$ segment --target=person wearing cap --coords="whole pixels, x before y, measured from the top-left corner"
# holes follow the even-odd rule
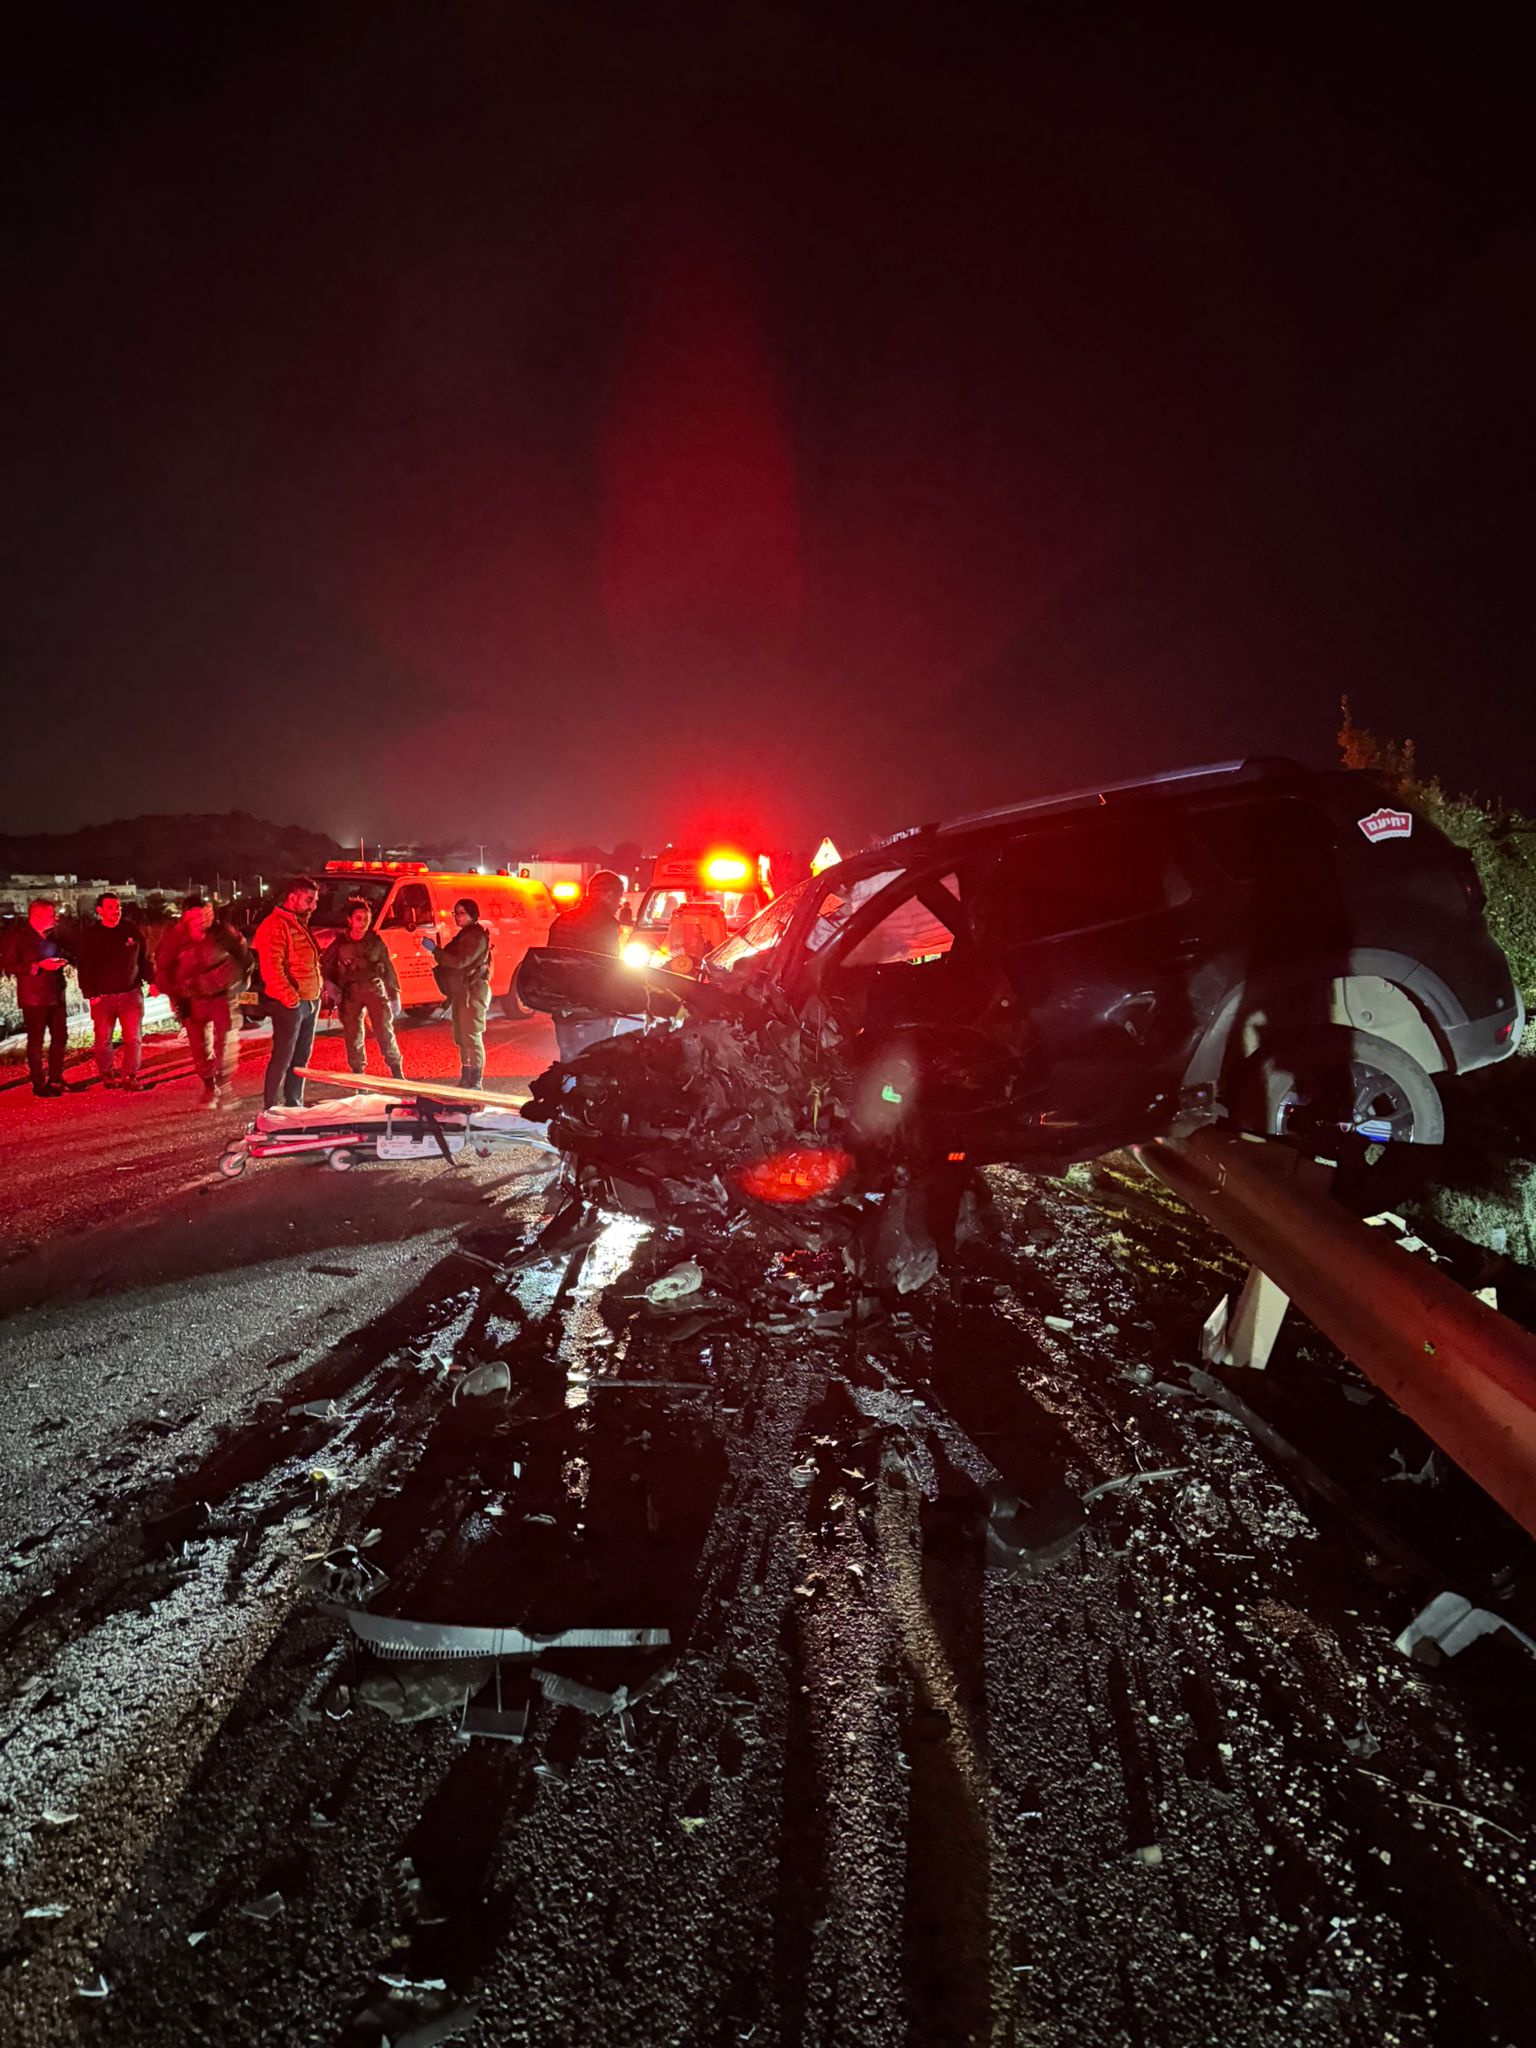
[[[202,1085],[202,1107],[212,1110],[223,1106],[223,1093],[232,1081],[238,1054],[238,1037],[234,1029],[237,1000],[251,968],[249,951],[240,935],[216,921],[214,907],[196,893],[183,899],[180,916],[163,941],[155,958],[154,983],[167,998],[186,1031],[194,1071]]]
[[[474,899],[462,898],[453,905],[455,936],[442,946],[434,936],[424,936],[421,943],[435,955],[434,978],[450,1006],[455,1043],[461,1060],[460,1086],[479,1089],[482,1085],[484,1069],[484,1033],[490,998],[490,935],[479,919],[479,905]]]
[[[599,870],[590,877],[581,902],[552,921],[546,943],[551,949],[583,952],[614,960],[621,958],[622,932],[618,914],[624,893],[623,878],[611,871]],[[616,1017],[583,1010],[554,1015],[555,1032],[561,1061],[569,1060],[588,1046],[615,1034]]]

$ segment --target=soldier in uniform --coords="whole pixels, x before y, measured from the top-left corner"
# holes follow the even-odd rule
[[[450,1006],[455,1042],[461,1058],[460,1086],[478,1088],[482,1085],[484,1068],[484,1032],[490,997],[490,935],[479,920],[479,905],[466,897],[453,905],[456,934],[445,946],[429,936],[422,943],[435,954],[434,978]]]
[[[365,1024],[367,1020],[392,1076],[403,1079],[403,1065],[393,1024],[402,1002],[397,975],[385,942],[377,932],[370,931],[371,910],[365,899],[354,897],[345,905],[346,929],[325,948],[321,964],[325,982],[335,989],[349,1070],[358,1074],[366,1073]]]

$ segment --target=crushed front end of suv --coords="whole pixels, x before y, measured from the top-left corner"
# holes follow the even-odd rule
[[[646,1029],[603,1042],[541,1079],[527,1113],[550,1118],[558,1143],[593,1160],[627,1149],[627,1171],[680,1187],[783,1167],[787,1186],[816,1152],[889,1170],[933,1160],[1052,1168],[1216,1120],[1306,1144],[1436,1142],[1445,1134],[1439,1080],[1500,1060],[1516,1049],[1524,1019],[1505,957],[1485,930],[1482,893],[1470,858],[1368,776],[1253,760],[1034,801],[901,833],[788,890],[710,956],[696,984],[579,956],[530,953],[518,988],[530,1007],[612,1013]]]

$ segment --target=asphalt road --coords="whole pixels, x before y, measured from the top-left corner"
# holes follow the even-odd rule
[[[1264,1441],[1190,1369],[1198,1324],[1232,1264],[1153,1188],[1107,1172],[1066,1185],[994,1175],[995,1228],[939,1283],[816,1328],[817,1266],[789,1267],[779,1311],[720,1299],[714,1321],[644,1309],[638,1290],[688,1250],[617,1218],[580,1254],[516,1257],[557,1199],[544,1153],[331,1172],[272,1161],[222,1183],[211,1167],[250,1103],[210,1116],[161,1047],[162,1082],[145,1097],[0,1095],[10,1236],[1,1273],[0,1946],[6,2041],[150,2043],[998,2043],[1189,2048],[1209,2043],[1494,2044],[1530,2041],[1532,1661],[1506,1636],[1429,1670],[1394,1651],[1393,1636],[1443,1583],[1527,1613],[1532,1549],[1303,1326],[1287,1331],[1269,1375],[1227,1378],[1279,1434]],[[490,1069],[510,1083],[548,1055],[541,1027],[494,1025]],[[665,1643],[620,1650],[555,1639],[586,1629],[665,1630]],[[496,1662],[465,1628],[519,1628],[542,1647]],[[411,1070],[444,1056],[440,1026],[407,1035]],[[1337,1482],[1331,1499],[1276,1442],[1294,1444]]]

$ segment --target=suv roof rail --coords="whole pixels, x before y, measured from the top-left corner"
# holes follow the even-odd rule
[[[1150,776],[1082,788],[1074,791],[1047,795],[962,816],[892,836],[896,839],[917,836],[919,832],[948,836],[1057,811],[1067,811],[1105,803],[1112,797],[1162,793],[1204,787],[1216,787],[1233,782],[1278,779],[1304,772],[1298,764],[1284,757],[1268,756],[1175,769]]]

